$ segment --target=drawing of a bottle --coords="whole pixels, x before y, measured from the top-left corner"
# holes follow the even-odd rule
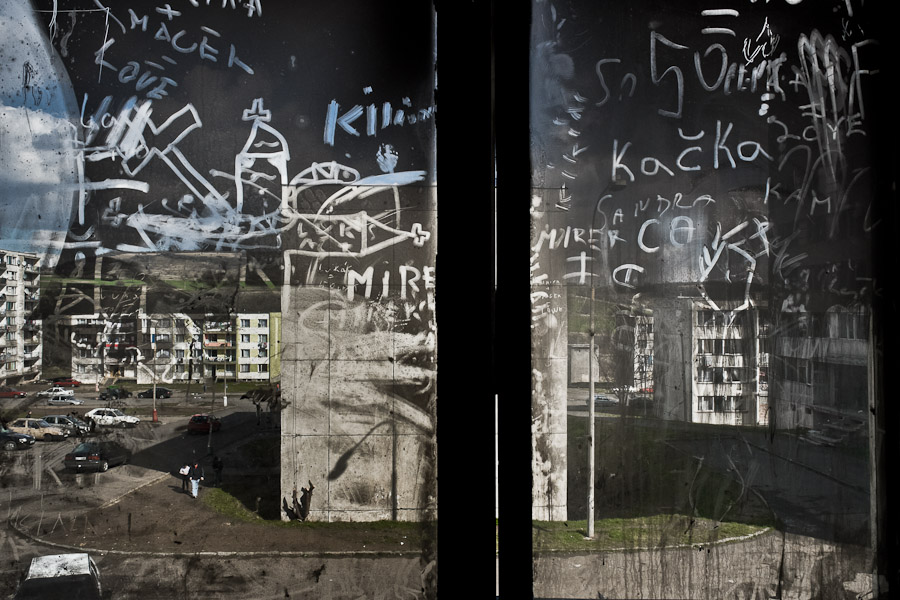
[[[242,120],[252,122],[252,129],[242,149],[235,157],[236,210],[240,213],[256,216],[277,213],[280,209],[287,208],[287,166],[290,156],[286,141],[282,134],[267,124],[271,117],[271,113],[263,108],[263,100],[259,98],[254,100],[251,108],[244,111]]]
[[[47,267],[56,265],[69,227],[78,181],[82,172],[81,157],[78,152],[77,103],[69,76],[51,43],[39,16],[28,0],[0,1],[0,141],[0,248],[14,251],[38,253]]]

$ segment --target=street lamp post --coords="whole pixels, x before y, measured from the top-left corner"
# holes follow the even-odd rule
[[[588,401],[589,407],[588,441],[588,474],[587,523],[587,538],[593,539],[594,534],[595,471],[595,446],[594,442],[595,434],[595,404],[594,399],[595,395],[594,358],[595,351],[594,312],[595,290],[593,283],[593,270],[592,268],[590,319],[589,328],[590,341],[589,346],[589,396]]]
[[[207,451],[208,455],[212,455],[213,450],[212,445],[212,434],[213,432],[212,421],[211,421],[214,409],[215,398],[215,394],[214,389],[211,395],[211,405],[210,412],[208,416],[207,421],[209,427]],[[214,384],[214,376],[213,378],[213,384]],[[215,386],[213,385],[213,389]]]

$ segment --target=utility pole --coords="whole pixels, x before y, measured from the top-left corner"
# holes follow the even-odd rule
[[[593,539],[594,535],[595,470],[595,389],[594,361],[595,349],[594,312],[595,290],[593,283],[593,270],[592,272],[590,317],[589,330],[590,341],[589,348],[589,387],[588,410],[589,414],[588,433],[588,474],[587,523],[587,538]]]

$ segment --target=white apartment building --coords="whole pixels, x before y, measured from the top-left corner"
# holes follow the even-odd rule
[[[0,266],[3,270],[0,282],[0,324],[3,334],[0,338],[0,382],[11,383],[38,378],[41,372],[41,321],[32,317],[40,298],[40,257],[35,254],[15,252],[0,250]]]
[[[715,310],[701,302],[693,302],[693,336],[692,363],[694,367],[692,422],[728,425],[765,425],[768,421],[768,387],[767,372],[769,361],[767,346],[768,331],[759,318],[759,310],[753,308],[733,313],[722,310]]]
[[[272,319],[269,312],[237,315],[237,364],[238,376],[240,380],[268,381],[270,376],[272,332],[270,328]]]
[[[72,349],[72,375],[85,383],[105,383],[111,378],[133,379],[139,386],[193,381],[199,384],[227,381],[277,381],[280,375],[277,341],[280,337],[280,313],[262,313],[226,315],[190,315],[182,313],[152,314],[140,313],[136,315],[120,315],[111,318],[98,315],[73,315],[67,317]]]

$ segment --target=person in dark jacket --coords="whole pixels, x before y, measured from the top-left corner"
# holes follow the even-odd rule
[[[191,482],[191,494],[193,498],[197,498],[199,491],[199,484],[204,478],[204,473],[203,468],[199,465],[199,461],[195,460],[191,467],[189,475]]]

